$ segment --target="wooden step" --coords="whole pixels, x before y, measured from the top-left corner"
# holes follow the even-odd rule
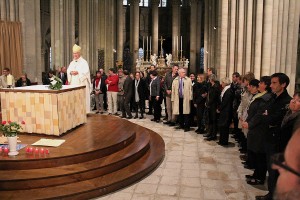
[[[87,199],[100,196],[123,188],[137,181],[146,176],[156,168],[164,158],[165,146],[163,139],[156,133],[146,128],[137,125],[125,120],[112,116],[106,116],[97,115],[88,118],[87,124],[76,129],[64,136],[66,139],[64,146],[56,148],[51,156],[57,161],[66,157],[74,157],[79,156],[88,158],[81,158],[69,164],[64,163],[54,164],[54,167],[42,167],[39,169],[25,164],[27,159],[27,162],[36,162],[42,159],[41,166],[48,166],[43,163],[44,158],[27,158],[25,152],[20,151],[20,156],[12,157],[8,157],[2,156],[0,165],[8,163],[17,165],[19,159],[23,164],[24,168],[17,166],[18,170],[13,166],[9,169],[1,170],[0,179],[0,200],[5,199],[73,199]],[[31,142],[36,140],[38,136],[30,135],[22,135],[21,140]],[[120,144],[125,141],[127,143],[115,148],[111,148],[115,142]],[[83,147],[78,150],[77,146],[84,138]],[[98,156],[93,151],[101,152]],[[98,122],[104,123],[106,128],[102,128],[104,125]],[[89,159],[91,153],[94,157]],[[104,156],[104,152],[110,152]]]
[[[151,135],[150,149],[147,153],[135,162],[128,166],[109,174],[99,177],[83,181],[57,186],[26,190],[6,191],[0,191],[0,199],[11,199],[15,200],[22,199],[68,199],[72,200],[81,199],[86,199],[95,197],[103,195],[119,189],[131,184],[137,181],[143,177],[147,175],[158,166],[161,162],[164,156],[164,143],[162,139],[157,137],[157,135]]]
[[[129,164],[134,162],[145,154],[148,150],[150,146],[150,135],[143,133],[138,133],[135,141],[131,144],[125,148],[115,153],[108,156],[99,158],[91,161],[69,165],[51,168],[34,169],[24,170],[7,170],[3,173],[0,174],[0,186],[1,190],[13,190],[28,189],[46,187],[60,185],[94,178],[121,169]]]

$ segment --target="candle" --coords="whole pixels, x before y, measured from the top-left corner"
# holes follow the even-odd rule
[[[150,53],[151,51],[151,35],[150,37]]]
[[[177,53],[178,51],[179,43],[178,36],[177,37]]]
[[[143,52],[145,50],[144,47],[144,35],[143,38]]]
[[[182,50],[182,35],[181,37],[181,52]]]
[[[0,147],[0,153],[2,153],[2,147]]]
[[[45,152],[47,154],[51,153],[50,152],[49,149],[46,149]]]
[[[8,153],[8,148],[6,146],[4,149],[4,153]]]
[[[12,75],[8,74],[10,75],[7,75],[7,84],[8,86],[12,86],[13,84],[12,85],[13,79]]]
[[[40,150],[41,155],[42,154],[44,154],[44,149],[42,147]]]
[[[148,50],[148,35],[147,37],[147,52]]]
[[[35,148],[35,153],[38,154],[39,153],[39,149],[37,148]]]
[[[33,148],[31,146],[29,149],[29,153],[33,153]]]
[[[26,149],[26,153],[29,153],[30,152],[30,148],[28,146]]]
[[[176,40],[174,35],[174,41],[173,46],[175,48],[173,48],[175,52],[176,46]]]

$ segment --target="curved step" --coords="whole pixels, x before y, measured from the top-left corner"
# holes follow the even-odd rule
[[[7,170],[3,173],[0,174],[0,186],[1,190],[13,190],[28,189],[46,187],[60,185],[89,179],[104,175],[120,169],[134,162],[145,154],[148,150],[150,146],[150,138],[149,134],[141,133],[137,133],[136,140],[131,144],[125,148],[113,154],[90,161],[86,162],[52,168],[33,169],[27,170]]]

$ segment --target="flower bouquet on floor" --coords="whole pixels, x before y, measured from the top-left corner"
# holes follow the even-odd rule
[[[50,78],[50,80],[49,89],[56,90],[60,90],[62,87],[63,83],[61,79],[54,75]]]
[[[22,127],[19,123],[15,122],[7,121],[9,122],[3,121],[1,124],[1,130],[4,136],[7,137],[8,145],[9,143],[9,148],[10,152],[7,154],[11,156],[18,155],[19,153],[17,150],[17,135],[20,131],[22,128]],[[24,120],[23,122],[22,120],[21,124],[25,124]]]

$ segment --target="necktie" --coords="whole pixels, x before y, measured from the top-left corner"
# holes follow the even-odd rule
[[[183,89],[183,82],[181,77],[180,80],[179,91],[179,95],[181,99],[183,96],[182,87]]]

